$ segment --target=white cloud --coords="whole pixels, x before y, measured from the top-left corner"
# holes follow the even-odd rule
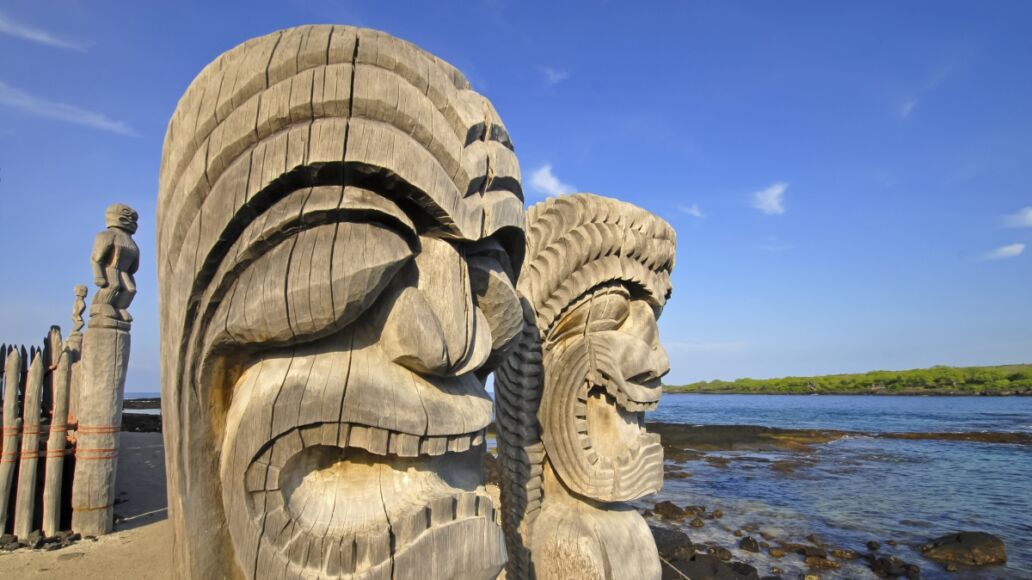
[[[1016,212],[1005,216],[1003,220],[1006,227],[1032,227],[1032,207],[1024,207]]]
[[[762,190],[753,193],[753,197],[752,206],[765,214],[772,215],[780,215],[785,213],[784,202],[784,194],[790,185],[785,182],[777,182]]]
[[[748,350],[750,343],[742,341],[727,341],[723,342],[719,341],[664,341],[663,346],[669,352],[676,352],[685,354],[696,353],[705,353],[709,354],[722,353],[740,353]]]
[[[532,188],[543,195],[556,196],[576,192],[576,187],[570,184],[564,183],[553,173],[551,164],[546,163],[532,172],[530,183]]]
[[[124,122],[111,119],[99,113],[84,110],[72,105],[51,101],[31,95],[0,81],[0,105],[19,110],[28,114],[52,119],[129,136],[137,136],[136,132]]]
[[[698,218],[705,218],[706,216],[701,210],[697,204],[693,204],[689,206],[683,205],[678,206],[679,211],[687,215]]]
[[[540,67],[540,69],[545,78],[546,84],[550,86],[558,84],[568,79],[570,74],[567,71],[550,67]]]
[[[904,118],[908,117],[913,111],[916,107],[919,101],[915,98],[916,99],[911,99],[901,104],[898,110],[899,115]]]
[[[0,33],[17,38],[40,44],[58,48],[81,51],[87,48],[82,44],[61,38],[47,31],[40,29],[15,21],[0,13]]]
[[[1027,246],[1023,243],[1014,243],[997,248],[981,256],[985,260],[1001,260],[1016,257],[1022,254]]]

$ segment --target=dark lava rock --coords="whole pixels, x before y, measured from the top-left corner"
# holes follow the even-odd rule
[[[732,559],[732,553],[726,548],[719,546],[709,546],[707,550],[709,554],[714,556],[723,561],[728,562]]]
[[[704,524],[703,520],[698,517],[694,517],[691,521],[689,525],[693,528],[700,528],[704,527],[705,524]]]
[[[39,549],[43,544],[43,536],[41,530],[35,530],[30,532],[28,536],[25,541],[27,546],[33,549]]]
[[[770,547],[769,550],[769,555],[774,558],[780,558],[785,557],[786,553],[783,549],[776,547]]]
[[[694,546],[688,535],[679,530],[650,525],[650,531],[652,532],[660,556],[668,560],[690,560],[694,555]]]
[[[805,563],[807,567],[819,570],[832,570],[840,568],[840,564],[834,561],[823,558],[810,556],[805,558]]]
[[[876,541],[872,540],[867,542],[866,547],[871,551],[876,551],[880,548],[881,544]]]
[[[920,579],[920,569],[918,566],[906,563],[898,558],[890,556],[884,556],[870,559],[870,567],[877,576],[884,578],[888,578],[905,577],[912,580]]]
[[[656,504],[653,509],[654,513],[665,519],[678,521],[684,519],[688,514],[684,509],[669,501],[661,501]]]
[[[122,431],[133,432],[162,432],[162,417],[159,415],[154,415],[135,413],[123,413],[122,418]]]
[[[818,547],[809,545],[793,543],[786,543],[781,546],[784,550],[797,553],[806,557],[827,558],[827,552],[825,549]]]
[[[708,456],[704,458],[706,462],[715,467],[722,468],[728,467],[730,463],[730,459],[725,457],[717,456]]]
[[[836,548],[831,550],[831,555],[838,559],[847,560],[853,560],[858,558],[859,556],[857,553],[851,550],[845,549]]]
[[[723,510],[716,509],[711,514],[713,518],[718,519],[722,518],[725,514],[721,511]]]
[[[754,567],[739,562],[728,564],[711,555],[697,553],[693,558],[686,560],[676,560],[669,563],[677,570],[671,570],[669,565],[663,564],[663,580],[683,580],[682,574],[694,580],[759,580],[758,572]]]
[[[816,534],[811,534],[806,537],[808,541],[817,546],[822,546],[823,543],[820,537]]]
[[[756,540],[750,536],[745,536],[739,543],[739,547],[744,550],[756,553],[760,552],[759,551],[759,546]]]
[[[4,533],[5,534],[0,535],[0,545],[3,545],[17,541],[17,537],[12,534],[8,534]]]
[[[962,532],[943,536],[935,539],[920,548],[925,557],[943,563],[950,562],[970,566],[987,566],[1004,564],[1007,560],[1004,542],[1000,538],[985,532]]]
[[[733,532],[733,536],[741,538],[744,534],[743,530],[739,529]]]

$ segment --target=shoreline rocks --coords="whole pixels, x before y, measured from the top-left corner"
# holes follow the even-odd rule
[[[979,567],[1005,564],[1007,560],[1005,544],[1000,538],[986,532],[960,532],[942,536],[932,540],[921,547],[922,554],[928,559],[945,564],[954,564]]]

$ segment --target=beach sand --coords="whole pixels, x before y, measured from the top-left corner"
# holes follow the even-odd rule
[[[117,479],[116,524],[114,533],[92,540],[86,539],[64,549],[52,551],[36,551],[24,549],[13,552],[0,552],[0,579],[76,578],[80,580],[135,579],[170,580],[170,534],[167,519],[167,505],[162,435],[158,433],[138,433],[122,432]]]

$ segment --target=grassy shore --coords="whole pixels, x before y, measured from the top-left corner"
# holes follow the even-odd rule
[[[703,381],[680,386],[666,385],[663,390],[668,393],[753,394],[831,394],[890,395],[1032,395],[1032,364],[979,367],[956,367],[938,366],[930,368],[899,371],[874,371],[865,373],[767,379],[744,378],[733,381]]]

